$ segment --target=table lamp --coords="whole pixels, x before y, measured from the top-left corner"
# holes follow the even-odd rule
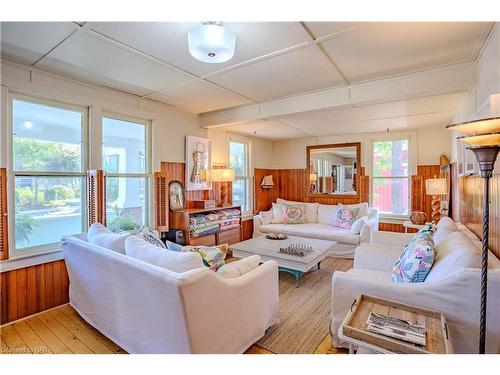
[[[500,117],[489,118],[460,123],[447,126],[448,129],[462,132],[464,136],[456,138],[471,145],[467,148],[473,152],[479,165],[479,170],[483,179],[484,201],[482,224],[482,247],[481,280],[480,317],[479,338],[479,354],[485,354],[486,338],[487,286],[488,260],[489,230],[489,210],[490,188],[489,184],[500,147]]]
[[[433,222],[438,222],[440,218],[441,206],[441,201],[440,196],[447,193],[446,179],[442,178],[438,178],[434,177],[433,179],[428,179],[425,181],[426,187],[426,194],[432,196],[431,206],[432,210],[431,218]]]
[[[235,179],[235,170],[231,169],[223,167],[224,168],[213,168],[211,171],[211,178],[213,182],[221,182],[221,192],[220,201],[218,206],[222,207],[230,205],[226,202],[227,198],[227,182],[233,182]]]
[[[318,175],[315,173],[311,173],[309,174],[310,188],[310,192],[315,192],[316,190],[316,183],[318,179]]]

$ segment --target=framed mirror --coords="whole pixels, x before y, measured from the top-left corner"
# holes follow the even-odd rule
[[[323,195],[329,195],[354,197],[359,196],[359,177],[360,155],[361,143],[352,143],[317,145],[307,147],[308,184],[308,195],[312,196]]]

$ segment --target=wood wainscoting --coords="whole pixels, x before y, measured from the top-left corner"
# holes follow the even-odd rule
[[[364,168],[361,168],[360,183],[360,196],[351,198],[349,197],[337,197],[334,195],[329,196],[325,194],[325,196],[308,196],[308,186],[307,173],[306,169],[260,169],[256,168],[254,171],[254,190],[255,202],[254,207],[256,212],[269,210],[278,197],[280,198],[293,201],[308,202],[317,202],[323,204],[354,204],[362,202],[368,202],[369,196],[369,177],[364,175]],[[262,188],[260,184],[265,175],[273,175],[274,187],[270,189]]]
[[[56,261],[14,270],[0,273],[0,288],[1,292],[0,321],[3,324],[61,305],[69,301],[68,288],[69,290],[69,280],[64,260]]]
[[[458,199],[452,195],[453,209],[452,208],[454,220],[459,221],[469,228],[475,234],[481,239],[482,237],[482,219],[484,199],[483,190],[483,179],[480,175],[463,176],[459,177],[455,175],[452,184],[456,188],[452,191],[458,193]],[[489,246],[491,251],[500,259],[500,175],[494,175],[490,181],[490,198],[489,221]]]

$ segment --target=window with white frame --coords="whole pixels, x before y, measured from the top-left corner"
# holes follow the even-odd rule
[[[104,115],[102,122],[102,167],[106,172],[106,221],[109,228],[115,231],[136,229],[143,225],[149,225],[149,190],[151,174],[149,151],[149,122],[140,120]]]
[[[407,216],[409,213],[409,206],[410,194],[409,189],[410,181],[409,162],[410,158],[409,151],[409,139],[399,139],[395,140],[388,140],[374,141],[372,151],[372,197],[371,201],[373,206],[379,209],[380,214],[398,216]]]
[[[231,138],[229,142],[229,167],[235,170],[235,180],[232,186],[232,201],[234,205],[241,205],[242,213],[247,214],[253,212],[251,196],[252,196],[250,157],[250,142],[237,138]]]
[[[11,126],[10,189],[14,193],[9,195],[10,201],[9,205],[11,222],[11,257],[15,257],[50,251],[57,248],[62,236],[82,232],[86,230],[86,211],[85,174],[88,156],[87,108],[68,105],[52,101],[30,98],[16,94],[11,101]]]

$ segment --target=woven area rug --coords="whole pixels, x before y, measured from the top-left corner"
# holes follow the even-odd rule
[[[302,276],[302,283],[300,287],[296,288],[294,276],[280,271],[279,278],[280,303],[279,322],[268,330],[263,338],[255,344],[274,353],[283,354],[290,354],[295,353],[312,354],[329,332],[329,327],[331,307],[331,284],[333,271],[344,271],[352,268],[352,260],[328,257],[321,262],[321,269],[308,272]]]

